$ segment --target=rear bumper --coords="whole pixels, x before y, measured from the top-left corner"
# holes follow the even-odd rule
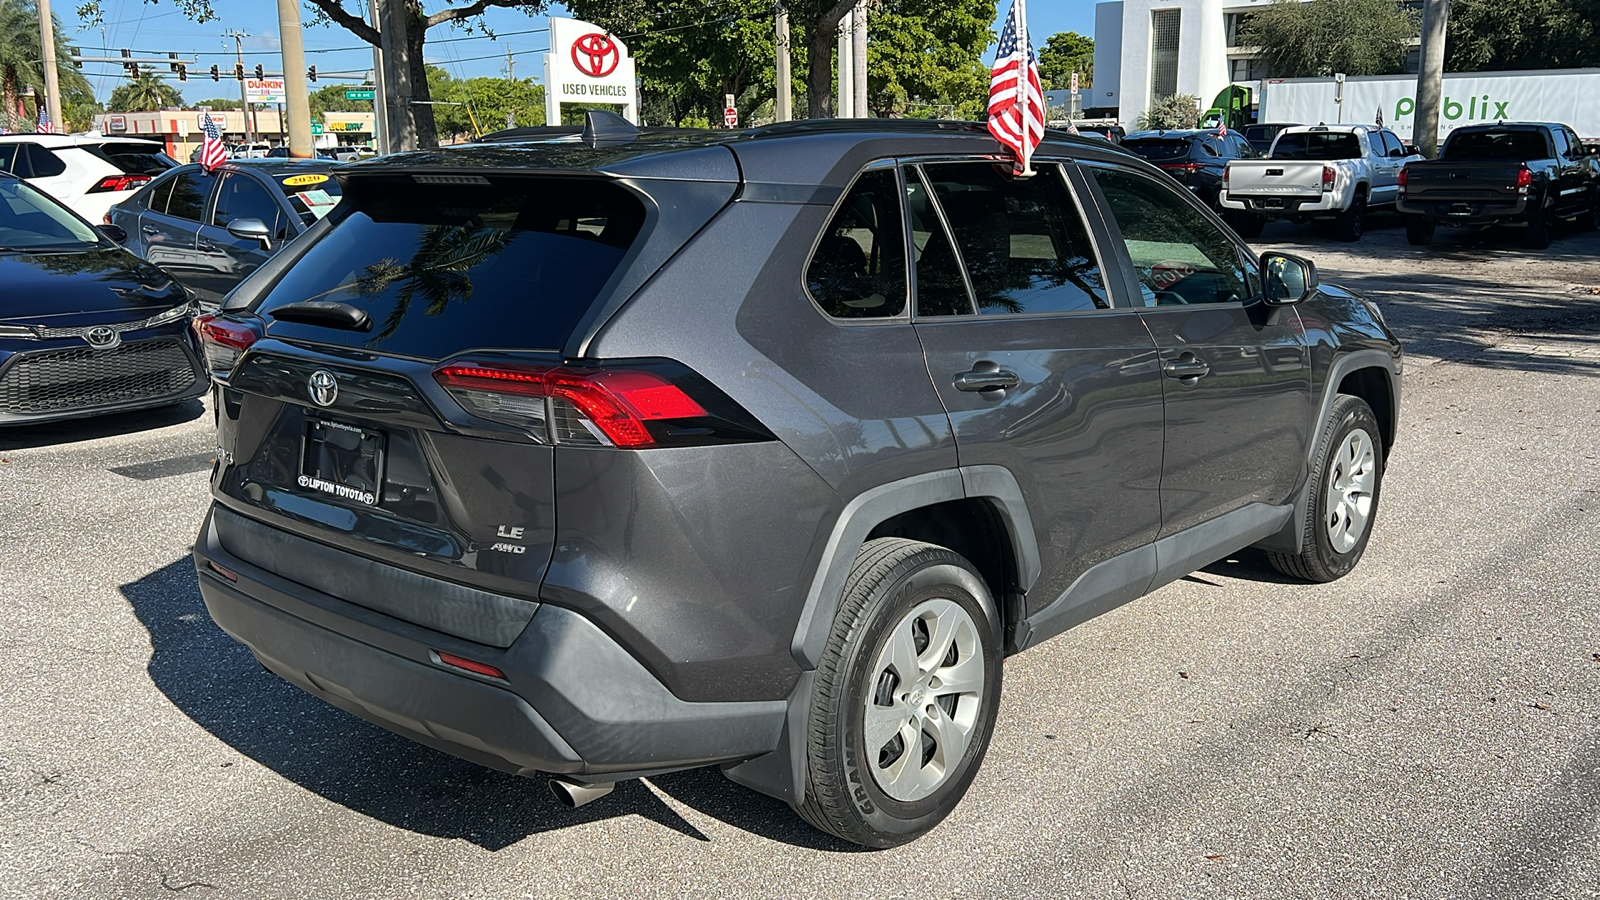
[[[622,647],[581,614],[542,604],[524,631],[504,650],[432,631],[313,590],[237,559],[222,548],[209,515],[194,549],[201,592],[213,620],[274,672],[326,702],[417,742],[495,769],[524,775],[560,773],[598,781],[751,758],[776,748],[787,708],[785,701],[689,702],[676,698]],[[439,662],[440,651],[499,668],[504,679],[464,672]],[[206,566],[211,560],[239,576],[234,583]]]
[[[1454,225],[1481,225],[1507,221],[1526,220],[1532,206],[1525,197],[1513,201],[1476,199],[1464,201],[1440,200],[1417,201],[1402,195],[1397,201],[1396,208],[1402,214],[1420,216],[1437,224]]]
[[[1342,208],[1335,193],[1325,193],[1318,195],[1292,196],[1238,196],[1225,191],[1219,197],[1219,205],[1226,209],[1249,211],[1268,217],[1340,212]]]

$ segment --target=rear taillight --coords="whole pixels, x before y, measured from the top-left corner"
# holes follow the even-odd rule
[[[1404,193],[1408,184],[1409,172],[1408,168],[1403,167],[1400,171],[1398,177],[1398,185],[1400,193]]]
[[[1324,166],[1322,170],[1322,175],[1321,184],[1324,191],[1331,190],[1335,182],[1336,172],[1331,166]]]
[[[733,440],[762,439],[768,435],[741,409],[679,364],[624,366],[546,366],[458,360],[435,369],[434,377],[467,412],[485,419],[511,425],[543,442],[568,445],[640,448]],[[680,382],[692,382],[698,398]]]
[[[1231,167],[1225,166],[1222,173],[1221,180],[1223,186],[1225,187],[1229,184]]]
[[[209,370],[214,377],[225,378],[230,374],[241,356],[261,335],[253,325],[216,314],[208,314],[195,317],[192,326],[200,340]]]
[[[1524,166],[1518,171],[1516,185],[1519,195],[1527,195],[1533,183],[1532,171]]]
[[[130,190],[139,187],[151,180],[151,176],[147,175],[124,174],[113,176],[106,176],[89,189],[86,193],[110,192]]]
[[[1159,167],[1166,170],[1179,171],[1190,173],[1198,172],[1204,169],[1202,165],[1194,163],[1177,163],[1173,164],[1164,164]]]

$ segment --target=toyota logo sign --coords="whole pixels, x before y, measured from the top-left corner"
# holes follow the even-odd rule
[[[89,328],[84,335],[87,342],[93,347],[100,349],[106,349],[114,347],[120,342],[120,335],[114,328],[102,325]]]
[[[603,78],[614,72],[620,61],[620,52],[617,46],[608,35],[596,32],[583,35],[573,42],[571,49],[572,62],[580,72],[594,78]]]
[[[311,374],[308,379],[308,393],[311,400],[319,406],[326,407],[331,405],[336,401],[338,394],[338,383],[333,373],[324,369],[318,369]]]

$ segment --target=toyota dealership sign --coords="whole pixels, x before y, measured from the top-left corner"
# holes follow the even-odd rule
[[[637,125],[638,119],[634,61],[624,43],[618,38],[593,24],[573,19],[550,17],[551,50],[543,56],[546,91],[546,123],[560,124],[560,105],[564,103],[586,105],[606,104],[622,106],[622,116]]]

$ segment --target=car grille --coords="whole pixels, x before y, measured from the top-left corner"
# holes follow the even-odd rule
[[[123,344],[110,350],[68,349],[19,354],[0,376],[0,411],[16,413],[42,413],[139,401],[175,394],[192,386],[197,378],[190,356],[179,339],[169,338]]]

